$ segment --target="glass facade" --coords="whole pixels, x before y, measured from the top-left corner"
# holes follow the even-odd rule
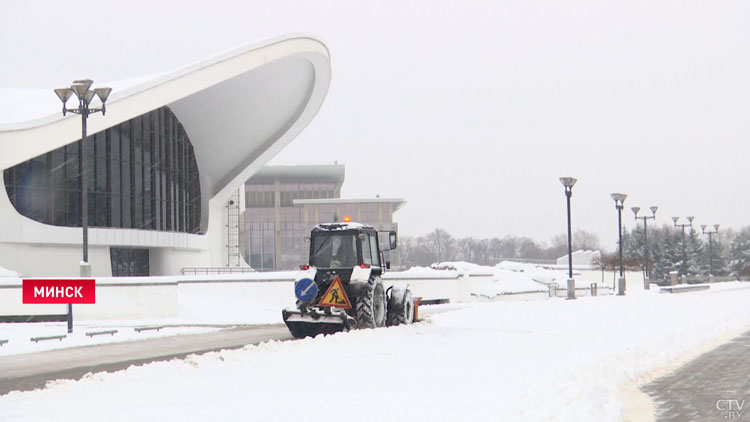
[[[148,249],[118,248],[110,248],[110,253],[112,274],[114,277],[131,276],[149,276],[149,253]]]
[[[246,210],[245,227],[245,258],[247,263],[252,267],[258,270],[265,270],[269,271],[275,269],[275,208],[256,208]]]
[[[81,151],[81,140],[34,158],[4,171],[5,187],[11,202],[19,213],[38,222],[58,226],[81,227],[81,166],[82,152],[87,158],[88,225],[92,227],[124,228],[193,233],[199,233],[201,210],[199,175],[192,145],[182,125],[168,107],[163,107],[87,137],[86,151]]]
[[[295,269],[303,262],[299,261],[305,246],[301,240],[303,236],[301,224],[300,209],[293,207],[293,199],[337,198],[336,183],[279,181],[278,190],[275,181],[254,184],[246,183],[245,241],[245,258],[249,265],[259,271],[271,271],[277,269]],[[280,241],[280,255],[276,255],[276,241]],[[277,219],[276,198],[279,195],[278,221]],[[279,231],[278,240],[276,236],[277,224]]]

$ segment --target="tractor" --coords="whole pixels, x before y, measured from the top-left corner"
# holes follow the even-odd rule
[[[388,232],[389,248],[380,249],[378,231],[371,226],[352,222],[319,224],[311,231],[309,264],[301,265],[299,274],[295,282],[296,307],[282,310],[282,318],[293,336],[299,338],[360,328],[374,328],[404,324],[410,324],[414,321],[415,309],[412,294],[407,285],[395,285],[386,289],[380,276],[390,267],[390,262],[384,262],[383,252],[397,248],[397,236],[395,231]]]

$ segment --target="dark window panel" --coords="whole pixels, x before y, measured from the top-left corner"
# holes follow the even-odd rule
[[[199,175],[192,146],[181,125],[168,108],[164,107],[99,133],[90,134],[86,141],[86,169],[89,223],[93,227],[130,227],[197,233],[200,229],[200,194]],[[13,204],[22,214],[44,223],[66,226],[80,226],[81,167],[83,158],[79,141],[5,170],[4,177],[6,191]],[[268,207],[273,207],[273,194],[269,191],[263,194],[262,201]],[[123,271],[131,273],[143,265],[132,260]]]

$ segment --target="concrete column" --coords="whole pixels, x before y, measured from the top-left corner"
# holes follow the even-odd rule
[[[280,180],[277,176],[274,183],[275,199],[274,203],[275,213],[274,245],[274,262],[275,270],[281,270],[281,229],[280,225],[281,221],[280,210],[281,206],[280,201]]]
[[[567,280],[567,299],[572,300],[572,299],[576,299],[575,290],[575,280],[571,278]]]

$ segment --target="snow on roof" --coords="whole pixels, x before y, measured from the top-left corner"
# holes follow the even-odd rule
[[[63,86],[57,86],[38,89],[0,88],[0,131],[22,129],[62,118],[62,104],[55,94],[53,90]],[[229,59],[240,54],[271,44],[295,37],[318,39],[308,34],[288,34],[267,39],[250,42],[223,51],[187,65],[162,72],[113,81],[95,81],[91,88],[100,87],[112,87],[112,92],[107,101],[108,104],[113,102],[181,77],[195,71]],[[73,107],[75,103],[75,98],[71,98],[67,103],[68,107]],[[101,106],[97,97],[92,102],[92,107]]]
[[[334,223],[327,223],[316,225],[315,229],[328,231],[335,230],[362,229],[360,228],[374,228],[371,226],[360,223],[354,222],[338,222]]]
[[[1,267],[0,268],[0,277],[4,277],[17,278],[18,276],[18,274],[14,271]]]

